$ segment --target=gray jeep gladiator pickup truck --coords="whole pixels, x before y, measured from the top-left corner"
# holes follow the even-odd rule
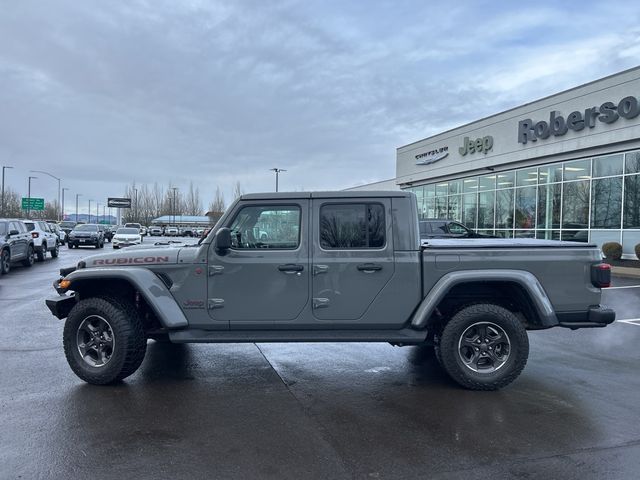
[[[443,368],[459,384],[469,389],[491,390],[506,386],[519,375],[526,363],[529,349],[527,331],[557,327],[603,327],[615,320],[615,312],[600,305],[601,288],[610,285],[610,269],[596,246],[579,243],[521,239],[439,239],[420,242],[416,198],[412,193],[398,192],[313,192],[242,195],[227,211],[208,235],[193,245],[162,245],[130,247],[121,251],[90,256],[73,267],[60,269],[62,277],[53,284],[59,296],[45,301],[53,315],[65,321],[63,337],[64,352],[73,371],[86,382],[106,385],[133,374],[143,361],[148,338],[178,343],[199,342],[387,342],[396,346],[431,344]]]

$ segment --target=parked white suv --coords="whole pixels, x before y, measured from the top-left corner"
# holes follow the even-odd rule
[[[32,237],[35,251],[38,260],[43,261],[48,251],[53,258],[57,258],[59,253],[59,242],[57,234],[53,232],[46,221],[34,220],[24,220],[23,222]]]

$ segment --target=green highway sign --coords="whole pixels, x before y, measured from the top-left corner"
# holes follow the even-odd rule
[[[22,197],[22,210],[44,210],[44,198],[30,198]]]

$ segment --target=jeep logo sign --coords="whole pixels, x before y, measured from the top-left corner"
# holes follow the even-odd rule
[[[485,136],[485,137],[474,139],[476,140],[470,140],[469,137],[464,137],[463,146],[458,149],[461,156],[465,156],[467,153],[471,154],[481,152],[485,154],[492,149],[494,141],[492,136]]]
[[[581,111],[571,112],[565,119],[558,111],[550,111],[549,120],[534,122],[529,118],[519,121],[518,130],[518,142],[524,144],[529,141],[534,142],[540,139],[546,139],[552,136],[562,136],[569,130],[580,131],[587,127],[592,128],[596,127],[596,120],[606,124],[612,124],[620,118],[631,119],[637,117],[640,113],[640,109],[637,97],[629,96],[622,99],[617,105],[611,102],[605,102],[598,107],[591,107]]]

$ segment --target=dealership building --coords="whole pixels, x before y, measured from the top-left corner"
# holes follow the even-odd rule
[[[600,245],[607,241],[621,242],[625,254],[632,255],[634,246],[640,243],[640,67],[638,67],[547,97],[398,148],[396,162],[396,179],[358,187],[362,189],[398,188],[416,193],[421,218],[452,218],[482,232],[508,238],[517,237],[589,241]]]

